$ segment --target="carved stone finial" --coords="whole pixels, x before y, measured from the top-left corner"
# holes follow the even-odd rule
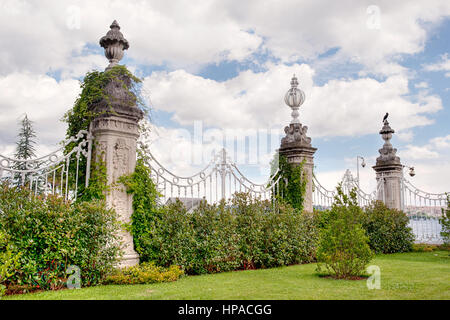
[[[281,141],[281,146],[284,147],[292,146],[295,147],[311,147],[311,138],[307,136],[308,126],[303,126],[299,123],[292,123],[288,126],[286,126],[284,130],[286,135]]]
[[[299,117],[299,113],[298,111],[301,105],[304,103],[305,99],[305,95],[303,91],[297,88],[299,83],[298,82],[297,78],[294,73],[294,75],[291,81],[291,89],[289,89],[285,96],[285,102],[292,110],[292,119],[291,123],[300,123],[298,117]]]
[[[376,163],[377,166],[382,165],[400,164],[400,158],[396,155],[397,149],[393,147],[390,141],[392,137],[392,134],[396,132],[391,128],[388,121],[387,122],[387,116],[384,120],[382,130],[379,132],[385,142],[382,148],[379,150],[380,156],[377,158]]]
[[[111,30],[103,37],[99,40],[100,46],[104,48],[106,57],[110,63],[107,69],[117,65],[124,55],[124,50],[127,50],[129,48],[129,44],[120,31],[120,27],[117,21],[114,20],[110,27]]]

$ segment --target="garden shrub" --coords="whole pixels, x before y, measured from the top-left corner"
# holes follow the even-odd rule
[[[14,275],[15,271],[18,266],[18,260],[21,254],[16,252],[15,251],[11,243],[10,243],[8,235],[1,230],[0,231],[0,297],[6,293],[6,286],[2,283],[7,283],[12,276]]]
[[[80,268],[82,285],[86,286],[98,284],[105,275],[110,272],[117,262],[119,251],[118,232],[120,225],[115,212],[106,208],[105,202],[98,200],[71,204],[60,197],[54,196],[49,196],[44,199],[33,195],[29,190],[20,188],[11,188],[5,183],[0,186],[0,229],[5,233],[12,248],[20,253],[14,272],[7,278],[6,285],[10,288],[21,288],[25,290],[42,289],[58,289],[64,287],[67,279],[66,270],[69,265],[75,265]]]
[[[151,220],[152,228],[141,241],[147,254],[158,265],[168,267],[172,265],[180,265],[187,274],[197,274],[212,273],[243,269],[266,268],[290,264],[310,262],[314,260],[318,237],[318,232],[313,215],[300,213],[292,208],[289,204],[281,204],[276,207],[272,206],[271,202],[252,198],[247,193],[236,193],[230,201],[223,201],[218,204],[209,204],[204,200],[193,212],[188,212],[182,203],[178,201],[163,207],[147,218]]]
[[[369,244],[372,250],[376,253],[389,253],[406,252],[411,251],[415,238],[411,228],[408,226],[409,222],[409,219],[405,213],[399,210],[389,208],[381,201],[375,201],[370,206],[365,209],[362,221],[362,226],[365,230],[369,238]]]
[[[438,250],[442,250],[440,246],[435,244],[430,244],[420,243],[416,243],[418,244],[413,244],[412,249],[413,252],[430,252]]]
[[[374,201],[372,204],[357,213],[355,217],[361,225],[369,239],[369,247],[376,253],[389,253],[406,252],[411,251],[415,238],[411,228],[409,226],[409,219],[405,213],[399,210],[387,208],[384,203],[380,201]],[[337,219],[337,210],[325,210],[323,211],[316,211],[317,217],[317,225],[323,231],[333,220]],[[338,189],[338,198],[346,197],[345,201],[349,202],[349,198],[343,194],[341,189]]]
[[[334,277],[347,279],[359,276],[363,274],[367,265],[374,256],[368,244],[369,240],[364,230],[359,222],[362,215],[362,209],[358,206],[355,191],[351,191],[349,197],[342,193],[341,185],[337,187],[338,193],[336,197],[330,213],[333,217],[325,228],[320,232],[320,240],[317,252],[318,270],[320,273],[324,264],[326,271]]]
[[[142,264],[121,269],[117,269],[110,275],[105,279],[104,284],[115,284],[119,285],[124,284],[144,284],[166,282],[172,282],[178,280],[184,273],[182,269],[178,266],[172,266],[168,268],[159,267],[152,263],[144,262]]]

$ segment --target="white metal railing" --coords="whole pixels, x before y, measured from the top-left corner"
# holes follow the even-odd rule
[[[226,150],[223,148],[219,154],[215,154],[210,162],[206,167],[195,174],[190,176],[178,176],[167,169],[148,151],[146,164],[151,170],[151,176],[162,196],[162,200],[166,201],[171,198],[183,198],[194,203],[194,199],[205,199],[211,203],[230,198],[235,192],[247,192],[254,196],[263,199],[271,200],[273,194],[279,193],[279,176],[274,182],[273,177],[277,177],[278,171],[271,177],[267,183],[261,184],[254,183],[245,176],[226,154]]]
[[[86,158],[86,169],[85,186],[87,187],[89,183],[89,179],[93,137],[88,131],[82,130],[75,136],[70,138],[62,143],[60,148],[44,156],[32,159],[17,159],[10,157],[0,155],[0,180],[7,180],[10,184],[29,188],[36,194],[57,194],[67,199],[76,200],[77,194],[81,156]],[[70,143],[74,143],[74,148],[69,152],[64,155],[64,151]],[[73,174],[69,169],[72,165],[75,169]]]
[[[442,216],[442,210],[446,208],[447,204],[447,197],[445,193],[438,194],[425,192],[417,188],[410,182],[402,177],[401,186],[401,197],[402,209],[409,218],[409,226],[411,227],[416,238],[416,242],[435,243],[442,243],[442,238],[440,234],[442,228],[439,220]],[[343,192],[348,195],[351,190],[355,187],[359,205],[364,207],[368,205],[376,199],[386,202],[384,188],[384,179],[379,179],[377,185],[376,190],[371,193],[364,192],[359,186],[357,179],[354,179],[350,171],[348,169],[341,180]],[[322,186],[315,176],[313,176],[313,203],[315,208],[320,210],[330,208],[333,204],[336,193],[334,190],[328,190]]]

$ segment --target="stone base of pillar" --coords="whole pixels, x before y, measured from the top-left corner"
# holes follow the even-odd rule
[[[379,189],[377,193],[377,200],[383,201],[388,208],[403,210],[402,188],[403,166],[398,164],[397,165],[381,166],[375,166],[373,167],[376,172],[377,186],[379,186]]]
[[[125,187],[118,183],[119,178],[134,172],[136,163],[136,141],[138,137],[138,130],[137,121],[128,118],[116,116],[108,116],[94,119],[91,129],[96,141],[94,159],[100,158],[106,167],[108,184],[111,188],[106,195],[106,202],[108,207],[114,209],[118,215],[119,222],[130,223],[133,210],[133,196],[127,193]],[[134,250],[133,238],[129,232],[123,231],[119,233],[122,239],[122,249],[123,257],[119,264],[119,267],[133,266],[139,263],[139,256]]]
[[[124,268],[137,265],[139,264],[139,255],[136,253],[132,254],[125,254],[120,261],[118,265],[118,268]]]

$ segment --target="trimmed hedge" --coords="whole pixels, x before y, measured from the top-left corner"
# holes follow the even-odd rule
[[[211,205],[203,201],[198,208],[188,213],[180,201],[164,207],[151,217],[154,226],[144,240],[141,233],[140,243],[146,243],[146,257],[152,257],[157,265],[163,266],[180,265],[187,274],[199,274],[220,272],[241,269],[267,268],[291,264],[312,262],[315,258],[315,254],[318,238],[315,217],[311,214],[303,214],[296,211],[289,205],[283,205],[273,208],[270,202],[251,198],[247,193],[236,193],[229,203],[223,201],[217,205]]]
[[[165,268],[156,266],[152,263],[142,263],[142,264],[121,269],[117,269],[110,275],[105,279],[104,284],[144,284],[166,282],[172,282],[177,280],[185,273],[177,266],[172,266],[169,268]]]

